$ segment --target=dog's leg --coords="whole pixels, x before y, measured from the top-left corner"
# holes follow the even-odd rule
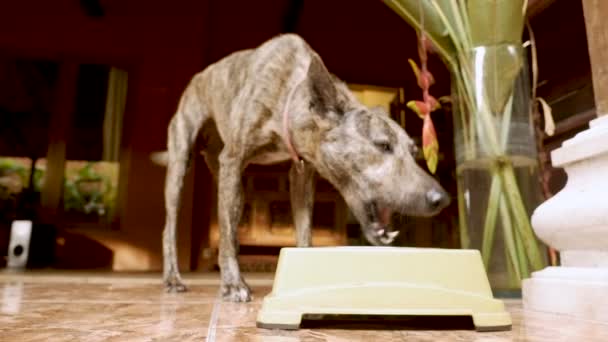
[[[241,179],[242,169],[242,158],[224,150],[219,157],[218,192],[218,219],[220,230],[219,262],[221,273],[221,292],[224,299],[233,302],[246,302],[251,300],[251,292],[249,287],[245,282],[241,275],[237,258],[238,252],[237,229],[242,213],[244,201],[243,191]]]
[[[178,269],[176,241],[176,228],[182,193],[183,181],[187,168],[192,147],[203,122],[207,118],[208,114],[203,108],[192,88],[187,88],[183,95],[175,115],[171,120],[168,131],[168,156],[167,171],[165,183],[165,195],[166,221],[163,233],[163,279],[168,292],[181,292],[186,291],[186,287],[183,283]]]
[[[296,241],[298,247],[310,247],[312,243],[311,229],[314,200],[315,183],[314,176],[315,171],[311,165],[304,163],[299,166],[294,163],[289,171],[290,193],[293,219],[296,230]]]

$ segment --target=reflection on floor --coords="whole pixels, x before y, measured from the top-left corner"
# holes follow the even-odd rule
[[[292,332],[256,329],[255,318],[263,296],[269,292],[272,280],[271,275],[246,274],[254,291],[255,299],[252,303],[242,304],[225,303],[217,300],[218,279],[216,274],[186,277],[191,291],[183,294],[167,294],[159,285],[160,276],[156,274],[126,275],[91,273],[37,273],[20,274],[1,272],[0,277],[0,341],[202,341],[206,339],[212,341],[450,341],[608,341],[608,325],[571,319],[563,316],[523,311],[519,300],[506,300],[514,322],[513,331],[496,333],[475,333],[466,321],[424,320],[393,322],[311,322],[306,329]]]

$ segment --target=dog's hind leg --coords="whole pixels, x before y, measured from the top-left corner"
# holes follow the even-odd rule
[[[313,207],[314,201],[315,181],[314,177],[315,171],[313,167],[307,163],[303,163],[299,166],[294,163],[289,171],[290,191],[290,195],[293,219],[296,231],[296,242],[298,247],[310,247],[312,243],[312,238],[311,231]]]
[[[178,269],[176,239],[176,229],[180,205],[183,182],[194,142],[203,123],[209,116],[207,109],[202,105],[193,85],[189,85],[184,92],[181,99],[176,113],[171,120],[168,131],[168,159],[165,186],[165,197],[166,219],[163,235],[163,279],[168,292],[181,292],[186,291],[186,287],[183,283]]]

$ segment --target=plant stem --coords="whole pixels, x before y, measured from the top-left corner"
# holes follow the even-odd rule
[[[450,51],[451,45],[449,40],[437,34],[427,34],[427,36],[433,43],[433,45],[436,50],[445,63],[453,70],[457,70],[457,63],[453,57],[453,51]],[[419,32],[423,31],[421,24],[418,20],[420,15],[419,13],[415,14],[411,10],[409,11],[405,6],[410,2],[401,0],[384,0],[384,3],[390,7]],[[425,18],[427,18],[426,22],[428,23],[430,18],[436,14],[427,10],[424,13]],[[426,29],[428,33],[429,27],[423,28]],[[418,9],[418,4],[414,7]],[[435,27],[436,30],[440,28]],[[423,0],[423,5],[425,5]]]
[[[531,226],[526,208],[524,207],[523,200],[521,196],[512,165],[510,164],[506,166],[501,174],[504,185],[504,189],[509,203],[513,211],[513,215],[515,219],[515,225],[522,237],[523,243],[531,265],[533,270],[538,270],[544,267],[544,260],[541,255]]]
[[[518,232],[514,227],[512,217],[512,212],[507,209],[501,216],[503,220],[503,229],[509,229],[512,234],[514,238],[515,244],[515,248],[516,262],[518,263],[522,278],[515,279],[515,283],[519,285],[520,279],[527,278],[529,273],[528,260],[526,257],[525,252],[522,245],[521,236]],[[501,194],[501,200],[505,205],[506,208],[508,206],[508,202],[503,191]]]
[[[522,240],[523,238],[517,229],[513,229],[512,224],[510,227],[513,231],[515,238],[515,242],[516,252],[523,278],[528,278],[530,275],[528,264],[529,260],[526,255]]]
[[[516,276],[515,273],[513,265],[510,261],[509,254],[509,250],[508,252],[507,248],[503,248],[505,264],[506,264],[508,280],[508,287],[514,288],[518,287],[519,281]]]
[[[471,42],[470,37],[468,33],[469,29],[466,11],[461,11],[462,7],[458,4],[459,2],[462,6],[463,1],[450,0],[451,11],[455,19],[456,24],[456,28],[462,40],[462,44],[466,47],[471,47]]]
[[[513,94],[512,94],[506,104],[505,109],[502,116],[501,131],[502,131],[501,138],[501,149],[506,155],[507,150],[507,146],[510,128],[511,119],[512,115],[513,107]]]
[[[459,185],[458,187],[457,196],[459,216],[459,224],[460,240],[461,248],[466,249],[470,248],[470,240],[468,234],[467,216],[466,209],[466,202],[464,197],[464,193],[461,191],[465,186]],[[464,182],[462,173],[457,171],[457,182],[462,185]]]
[[[483,228],[482,248],[481,249],[482,258],[485,266],[488,267],[490,258],[492,253],[492,249],[496,227],[496,222],[501,194],[501,179],[497,172],[493,170],[492,175],[492,179],[490,189],[490,193],[486,212],[486,216]]]
[[[473,124],[473,120],[469,119],[468,123],[465,115],[460,115],[461,125],[463,132],[463,141],[464,155],[463,160],[469,160],[474,159],[475,154],[474,133],[474,127],[468,127]],[[467,95],[462,94],[463,90],[463,86],[464,82],[460,73],[453,73],[453,79],[454,87],[453,93],[457,95],[458,99],[454,100],[457,105],[458,109],[458,113],[465,113],[466,108],[471,108],[469,103],[466,103],[468,99]]]
[[[504,238],[505,246],[508,252],[509,260],[513,267],[515,274],[515,276],[518,281],[518,284],[521,277],[521,271],[516,252],[515,240],[512,228],[509,211],[507,207],[508,203],[505,199],[503,194],[500,198],[500,206],[501,218],[503,221],[503,234]]]

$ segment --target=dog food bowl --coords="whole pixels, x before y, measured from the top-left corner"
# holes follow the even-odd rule
[[[511,330],[511,318],[502,301],[494,299],[479,251],[475,250],[457,250],[422,248],[381,247],[320,247],[316,248],[285,248],[281,250],[272,291],[264,300],[257,317],[258,328],[294,330],[299,328],[304,315],[321,316],[325,315],[434,316],[471,316],[477,331]]]

